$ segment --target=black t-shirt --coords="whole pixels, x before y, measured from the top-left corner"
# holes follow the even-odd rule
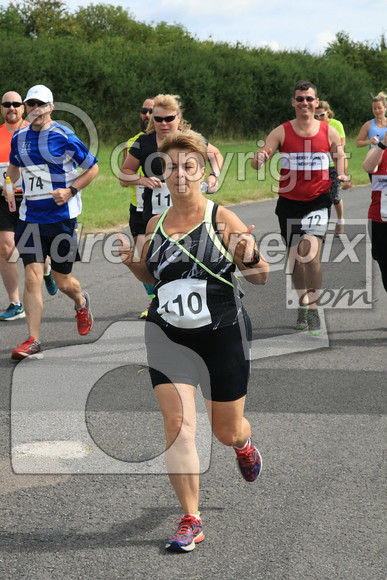
[[[157,152],[157,147],[156,134],[154,131],[153,133],[140,135],[132,145],[129,152],[132,156],[139,160],[141,169],[146,177],[156,177],[163,181],[161,160]]]
[[[152,133],[140,135],[136,141],[132,145],[129,152],[134,157],[139,160],[141,169],[146,177],[156,177],[160,179],[160,181],[164,182],[161,162],[157,149],[156,133],[152,131]],[[144,206],[143,209],[143,217],[146,223],[150,220],[153,214],[152,201],[152,189],[145,187],[143,195]]]

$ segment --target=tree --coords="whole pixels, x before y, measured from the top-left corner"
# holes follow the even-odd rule
[[[34,38],[41,37],[51,37],[71,34],[70,23],[70,16],[67,10],[65,3],[60,0],[26,0],[22,3],[9,4],[10,15],[19,14],[20,20],[23,24],[24,30],[24,35]]]
[[[75,15],[75,20],[78,29],[82,31],[80,34],[89,42],[96,41],[106,36],[117,37],[125,37],[132,39],[136,36],[138,31],[151,27],[135,22],[131,14],[125,9],[120,6],[114,6],[110,4],[91,4],[87,6],[79,8]]]
[[[24,36],[26,33],[26,25],[20,10],[17,5],[11,3],[5,8],[0,5],[0,30],[6,33],[18,34]]]
[[[387,49],[385,37],[382,35],[379,42],[374,43],[364,42],[366,43],[352,41],[347,32],[341,31],[336,35],[336,39],[329,44],[324,54],[328,57],[337,56],[344,60],[355,69],[364,69],[370,76],[372,80],[372,87],[368,87],[368,92],[371,88],[378,92],[386,88],[387,68]]]

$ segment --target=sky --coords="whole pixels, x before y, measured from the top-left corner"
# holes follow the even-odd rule
[[[311,0],[245,0],[150,0],[129,0],[111,1],[93,0],[94,4],[103,3],[121,6],[129,11],[135,20],[149,24],[156,24],[162,21],[172,24],[182,24],[191,35],[201,40],[223,41],[233,44],[237,42],[250,46],[259,47],[266,46],[274,50],[304,50],[316,54],[322,53],[330,42],[335,39],[337,32],[346,31],[353,41],[374,43],[379,41],[382,34],[387,34],[387,0],[372,0],[370,4],[364,0],[324,0],[318,3]],[[71,11],[76,10],[78,6],[90,4],[89,0],[62,0]]]

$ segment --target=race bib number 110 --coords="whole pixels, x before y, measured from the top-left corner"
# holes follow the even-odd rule
[[[179,328],[199,328],[211,323],[211,316],[207,305],[206,290],[207,283],[205,280],[191,279],[183,279],[164,284],[158,291],[159,307],[157,311],[160,316],[168,323]]]

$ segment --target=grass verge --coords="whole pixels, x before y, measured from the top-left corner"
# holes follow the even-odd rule
[[[250,160],[257,147],[255,140],[241,144],[236,142],[226,141],[221,142],[217,141],[215,145],[221,150],[224,158],[224,167],[220,180],[220,187],[218,192],[210,198],[222,205],[230,205],[238,203],[262,200],[278,196],[275,189],[278,173],[278,154],[271,159],[258,173],[250,167]],[[83,224],[83,232],[112,231],[128,226],[129,207],[131,196],[131,188],[121,188],[118,181],[118,168],[112,160],[113,146],[103,145],[98,152],[99,166],[99,173],[97,178],[82,192],[83,210],[78,222]],[[368,176],[361,166],[368,149],[356,147],[354,139],[348,139],[346,150],[349,157],[349,170],[354,185],[369,184]]]

